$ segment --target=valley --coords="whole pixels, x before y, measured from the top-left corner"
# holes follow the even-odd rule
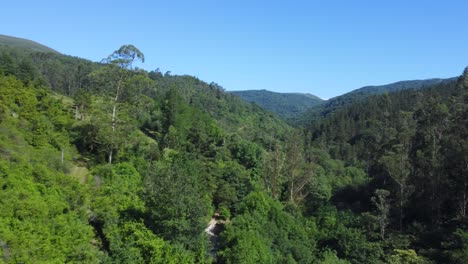
[[[313,95],[293,93],[282,94],[265,91],[227,92],[215,82],[209,83],[189,75],[163,74],[158,70],[148,71],[134,66],[148,59],[135,45],[123,45],[97,62],[62,54],[35,42],[0,35],[0,246],[0,263],[360,263],[466,263],[468,246],[467,216],[468,196],[468,68],[460,69],[460,76],[454,78],[405,81],[387,85],[365,87],[325,101]]]

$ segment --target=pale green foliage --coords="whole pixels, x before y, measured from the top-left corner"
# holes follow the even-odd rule
[[[97,186],[97,194],[94,203],[94,211],[100,219],[108,220],[119,219],[119,214],[127,210],[143,210],[144,206],[143,202],[139,196],[142,189],[142,180],[140,174],[135,169],[131,163],[120,163],[113,166],[108,166],[96,167],[92,172]]]
[[[379,189],[375,191],[375,196],[371,198],[372,202],[377,209],[377,213],[376,217],[379,225],[380,233],[380,237],[382,240],[385,239],[385,231],[387,226],[389,222],[389,217],[390,205],[388,201],[387,202],[387,197],[391,194],[387,190]]]
[[[131,222],[125,222],[119,225],[111,225],[106,228],[106,233],[111,243],[110,247],[113,259],[121,263],[140,263],[163,264],[186,264],[195,263],[195,259],[194,254],[179,248],[174,247],[162,239],[158,237],[141,223]]]
[[[86,212],[89,196],[87,190],[74,179],[64,174],[68,161],[61,162],[59,147],[72,152],[66,130],[71,119],[59,104],[44,91],[30,86],[25,86],[13,77],[0,77],[0,108],[3,112],[0,121],[0,185],[2,189],[0,193],[0,229],[1,259],[8,263],[31,263],[46,262],[53,263],[76,262],[97,262],[98,249],[92,244],[93,231],[86,218]]]
[[[349,262],[345,260],[341,259],[336,256],[336,252],[334,252],[330,250],[327,250],[322,253],[322,256],[319,262],[317,263],[324,264],[349,264]]]
[[[416,252],[412,249],[405,250],[399,249],[394,249],[393,254],[389,257],[388,262],[390,264],[422,264],[426,263],[424,259],[420,256],[418,256]]]

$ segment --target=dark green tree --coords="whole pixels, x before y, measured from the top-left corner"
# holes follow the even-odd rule
[[[189,159],[183,154],[171,149],[165,149],[162,160],[155,163],[149,169],[145,181],[145,202],[151,217],[153,230],[164,238],[176,242],[181,243],[187,247],[194,249],[193,247],[198,245],[197,241],[204,229],[209,217],[210,212],[210,198],[202,184],[201,171],[201,164],[195,161]]]

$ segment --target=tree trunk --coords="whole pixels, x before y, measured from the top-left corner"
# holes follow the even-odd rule
[[[466,190],[467,184],[465,180],[464,185],[463,196],[461,208],[461,215],[464,220],[466,219],[466,211],[467,199]]]
[[[111,149],[109,153],[108,160],[109,164],[112,164],[112,160],[113,150]]]
[[[77,105],[75,105],[75,121],[78,120],[79,110],[79,106]]]
[[[114,134],[115,130],[115,126],[117,111],[117,103],[119,99],[119,98],[121,82],[120,80],[118,81],[116,93],[113,104],[112,117],[111,121],[112,131]],[[108,157],[109,164],[112,164],[112,156],[113,152],[112,149],[112,145],[111,148],[109,155],[109,159]]]
[[[468,199],[466,191],[467,191],[468,184],[467,179],[468,178],[464,177],[464,181],[463,196],[463,201],[462,214],[463,220],[466,220],[466,208],[468,203]],[[468,171],[468,163],[466,163],[466,168]]]
[[[382,220],[380,223],[380,235],[382,240],[385,240],[385,222],[384,224]]]
[[[294,182],[292,179],[291,183],[290,194],[290,201],[293,201],[293,194]]]
[[[403,193],[404,195],[403,185],[400,185],[400,207],[399,222],[399,226],[400,232],[402,232],[402,228],[403,226],[402,222],[403,216]]]
[[[115,101],[113,108],[112,117],[112,132],[115,132],[115,121],[116,111],[117,105]]]

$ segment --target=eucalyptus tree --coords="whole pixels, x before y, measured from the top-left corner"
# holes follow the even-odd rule
[[[415,123],[412,117],[412,112],[400,112],[396,126],[398,127],[398,132],[395,139],[396,142],[386,154],[381,157],[380,161],[388,174],[388,175],[398,187],[398,192],[397,196],[399,211],[399,226],[401,232],[403,228],[403,220],[404,214],[403,209],[409,198],[414,188],[410,185],[411,165],[409,155],[412,136],[415,134]]]
[[[108,155],[108,161],[111,165],[113,157],[113,153],[119,144],[119,137],[116,135],[117,125],[119,117],[119,105],[124,101],[129,99],[136,92],[131,90],[134,88],[130,81],[132,77],[139,73],[138,68],[134,67],[134,63],[139,61],[144,62],[145,58],[143,53],[133,45],[124,45],[100,62],[105,65],[91,74],[92,77],[98,85],[100,91],[108,98],[110,102],[105,104],[106,108],[110,109],[111,115],[110,125],[111,130],[102,135],[101,139],[107,147]]]
[[[378,221],[380,237],[383,241],[385,238],[385,231],[387,226],[389,222],[389,218],[390,206],[387,198],[390,194],[390,192],[386,190],[382,189],[377,189],[375,192],[375,196],[372,197],[371,200],[374,205],[377,209],[377,215],[376,217]]]

